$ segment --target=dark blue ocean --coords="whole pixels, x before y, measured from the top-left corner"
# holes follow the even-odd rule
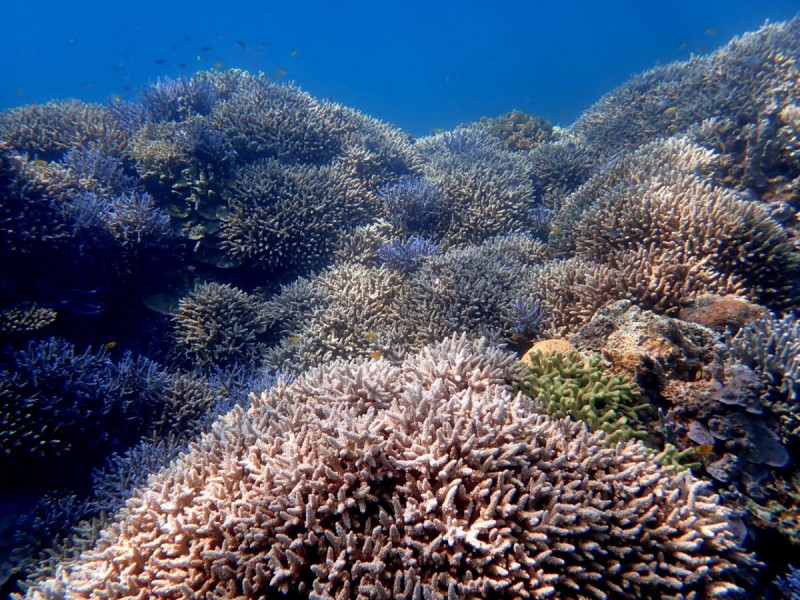
[[[329,98],[396,125],[415,136],[516,109],[541,116],[565,126],[601,96],[633,75],[651,67],[713,50],[737,34],[757,28],[766,20],[779,21],[793,17],[800,7],[796,0],[630,1],[510,1],[494,4],[470,1],[350,2],[159,2],[152,0],[129,2],[22,0],[5,3],[0,31],[6,49],[0,55],[0,108],[69,97],[100,103],[117,94],[126,100],[157,77],[186,75],[212,68],[238,68],[275,75],[278,80],[291,80],[316,97]]]

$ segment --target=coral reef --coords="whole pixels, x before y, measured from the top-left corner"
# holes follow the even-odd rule
[[[267,328],[267,316],[264,306],[254,297],[230,285],[209,282],[197,285],[191,293],[180,301],[177,313],[173,316],[174,334],[177,348],[182,358],[197,367],[210,372],[215,368],[224,368],[242,364],[248,365],[259,359],[266,349],[259,339]]]
[[[105,106],[59,101],[0,112],[0,464],[5,485],[0,523],[0,593],[22,592],[33,598],[129,597],[460,597],[703,598],[792,596],[796,573],[788,558],[800,543],[798,284],[800,280],[800,18],[737,38],[713,53],[648,71],[609,93],[566,129],[517,111],[417,139],[354,110],[241,70],[222,70],[154,81],[131,102],[113,96]]]
[[[539,411],[557,418],[570,417],[575,420],[586,422],[590,431],[603,431],[606,435],[606,443],[613,446],[620,441],[626,441],[634,437],[643,437],[647,434],[640,421],[638,413],[653,408],[646,404],[634,404],[642,392],[630,377],[607,374],[598,355],[587,360],[574,351],[566,353],[534,351],[528,355],[528,372],[519,384],[519,390],[532,398]]]
[[[150,479],[147,491],[134,497],[93,548],[59,566],[55,576],[29,589],[27,598],[90,597],[97,595],[176,595],[233,597],[296,592],[328,598],[361,594],[373,597],[476,597],[559,596],[591,592],[594,596],[679,598],[691,593],[718,598],[738,591],[754,561],[737,546],[725,510],[691,475],[667,476],[639,444],[631,442],[606,449],[603,434],[589,434],[583,425],[530,415],[503,382],[511,375],[513,358],[462,339],[453,339],[408,358],[399,369],[383,361],[344,363],[310,371],[291,385],[280,385],[257,400],[248,411],[234,410],[177,463]],[[606,485],[609,477],[616,481],[613,494]]]
[[[50,102],[42,105],[29,106],[7,110],[0,113],[0,138],[8,143],[10,148],[20,153],[26,153],[42,160],[60,159],[70,149],[78,147],[91,147],[107,155],[120,156],[125,152],[130,142],[130,133],[122,128],[109,109],[102,106],[84,103],[76,100]]]

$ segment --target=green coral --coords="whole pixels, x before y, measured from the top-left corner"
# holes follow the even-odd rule
[[[611,446],[634,437],[643,439],[647,434],[637,414],[650,408],[649,404],[639,405],[634,404],[641,394],[640,388],[629,376],[608,374],[605,366],[599,355],[586,360],[574,350],[565,354],[534,351],[529,354],[530,362],[528,374],[518,384],[519,390],[534,400],[538,410],[557,418],[568,417],[586,422],[592,431],[603,430],[607,435],[607,443]]]

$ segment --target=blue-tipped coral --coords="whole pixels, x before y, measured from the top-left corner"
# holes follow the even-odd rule
[[[396,183],[387,185],[381,188],[377,194],[382,201],[387,214],[387,218],[391,223],[407,232],[418,232],[430,231],[437,223],[441,216],[442,209],[441,188],[424,177],[415,177],[407,176],[402,178]]]
[[[59,162],[74,174],[81,182],[82,186],[92,189],[84,182],[88,180],[94,182],[101,190],[111,193],[121,193],[135,188],[137,184],[136,179],[125,172],[122,160],[118,157],[106,154],[96,148],[83,146],[70,149]]]
[[[143,245],[163,245],[174,237],[168,216],[156,206],[152,196],[145,192],[130,191],[111,198],[103,197],[91,192],[85,192],[78,194],[60,207],[62,212],[71,222],[75,234],[86,231],[94,232],[101,230],[112,239],[123,246],[132,247]]]
[[[547,314],[539,300],[534,297],[520,297],[511,304],[510,309],[510,319],[511,325],[510,330],[513,336],[529,339],[533,339],[541,330],[547,318]]]
[[[399,239],[395,239],[379,248],[379,260],[383,265],[395,270],[409,272],[416,271],[427,257],[435,256],[441,253],[440,246],[434,241],[416,236],[412,236],[405,242]]]
[[[206,115],[210,112],[214,105],[220,98],[219,93],[209,79],[199,77],[189,78],[180,77],[175,80],[166,77],[159,79],[142,92],[142,102],[149,111],[154,121],[173,120],[184,120],[194,114]]]

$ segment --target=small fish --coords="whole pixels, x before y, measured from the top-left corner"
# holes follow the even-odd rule
[[[369,331],[364,334],[363,339],[368,340],[370,340],[374,338],[375,336],[375,332],[371,331]]]
[[[557,225],[551,223],[550,230],[552,233],[559,234],[563,233],[563,228]]]
[[[243,51],[247,51],[247,44],[244,42],[240,40],[236,42],[237,46]]]
[[[93,83],[88,81],[85,81],[81,83],[82,87],[83,87],[88,90],[94,89],[94,87],[95,87]]]
[[[183,41],[189,41],[191,40],[191,36],[190,35],[186,35],[183,37]]]
[[[679,50],[684,51],[688,48],[688,42],[684,42],[680,44],[679,49]]]
[[[122,65],[118,63],[111,66],[112,69],[116,71],[120,71],[122,69]]]
[[[290,54],[293,58],[294,57],[298,55],[298,50],[294,49],[296,50],[292,50]]]
[[[203,52],[207,52],[211,50],[212,48],[209,46],[204,46],[199,49]]]
[[[300,339],[300,337],[298,336],[292,336],[288,338],[287,339],[287,344],[293,344],[297,343]]]
[[[23,94],[23,90],[21,89],[17,89],[16,88],[15,93],[18,96],[22,96]]]
[[[375,360],[379,360],[383,357],[383,353],[380,351],[375,351],[371,353],[370,352],[370,357]]]
[[[706,30],[707,35],[712,36],[717,35],[719,32],[719,30],[715,28],[710,28]]]
[[[32,161],[32,165],[33,164],[39,167],[47,167],[49,163],[46,161],[41,159],[37,159]]]
[[[674,116],[678,113],[678,108],[675,106],[671,106],[665,109],[663,114],[667,116]]]
[[[702,444],[695,447],[695,451],[697,455],[702,457],[706,457],[712,454],[714,448],[713,444]]]
[[[105,350],[109,351],[116,347],[117,343],[116,341],[111,341],[104,344],[103,347]]]
[[[114,103],[118,105],[121,104],[122,104],[122,100],[120,96],[117,95],[112,98],[112,99]]]
[[[154,62],[159,65],[165,64],[165,59],[161,58],[156,58]]]
[[[695,380],[699,380],[702,379],[703,375],[703,374],[702,370],[698,370],[695,376]]]
[[[186,67],[186,63],[182,62],[177,64],[179,68],[184,68]]]
[[[278,69],[275,71],[275,75],[279,77],[285,76],[287,73],[287,71],[283,69]]]
[[[213,66],[218,69],[221,69],[223,65],[222,64],[222,63],[218,61],[214,63]]]

